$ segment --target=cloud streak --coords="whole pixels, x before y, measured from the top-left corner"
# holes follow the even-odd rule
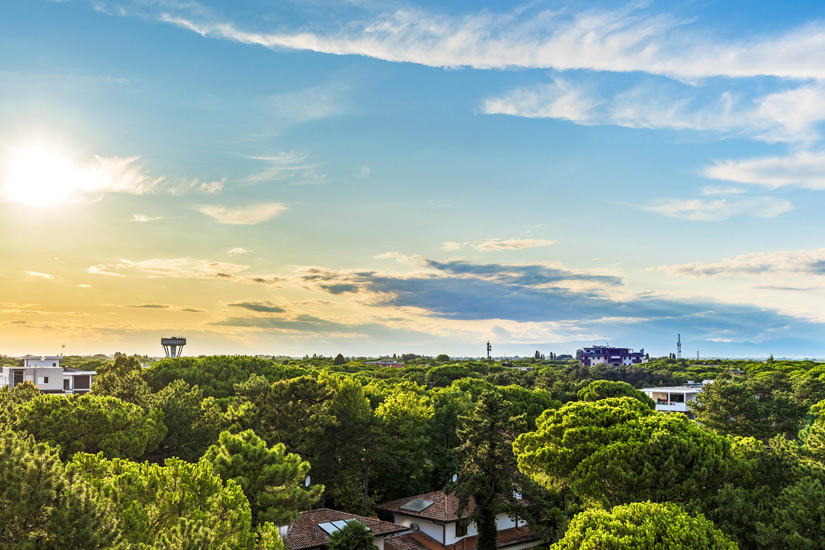
[[[245,206],[232,208],[219,205],[199,205],[195,207],[199,212],[212,218],[219,223],[233,225],[253,225],[265,222],[277,216],[289,208],[285,204],[276,202],[265,202]]]
[[[256,312],[265,313],[281,313],[285,312],[285,309],[270,302],[266,301],[267,302],[244,302],[227,304],[230,306],[245,309]]]
[[[614,125],[632,128],[708,131],[727,134],[740,134],[770,142],[812,141],[818,138],[817,125],[825,119],[825,87],[821,84],[804,85],[752,98],[726,90],[713,97],[694,86],[683,86],[673,89],[673,82],[666,85],[642,85],[620,93],[600,91],[584,85],[577,85],[563,79],[557,79],[549,84],[519,88],[498,97],[485,100],[481,109],[484,114],[500,114],[532,118],[545,118],[566,120],[583,125]]]
[[[471,67],[481,69],[524,68],[583,69],[623,72],[638,71],[687,79],[724,75],[737,77],[767,75],[795,78],[825,78],[825,67],[818,61],[825,44],[825,26],[819,23],[793,29],[780,34],[733,41],[716,40],[688,21],[674,16],[658,14],[631,4],[617,9],[553,10],[527,5],[517,7],[508,12],[481,11],[462,16],[410,8],[375,13],[367,19],[352,21],[324,30],[251,31],[234,22],[194,13],[190,10],[167,11],[156,15],[160,20],[205,36],[276,49],[307,50],[338,55],[360,55],[393,62],[407,62],[436,67]]]
[[[792,209],[792,205],[788,200],[771,197],[744,197],[740,198],[725,198],[703,199],[696,198],[684,199],[663,199],[645,206],[637,206],[641,209],[669,217],[692,221],[723,221],[735,216],[745,215],[764,219],[776,217]]]
[[[811,275],[825,276],[825,248],[820,249],[753,253],[741,255],[715,263],[698,262],[680,265],[662,266],[651,269],[675,275],[697,277],[725,277],[742,276],[751,277],[799,275],[807,276]]]
[[[825,190],[825,152],[819,151],[801,151],[794,154],[782,157],[770,157],[722,161],[704,170],[704,175],[709,178],[746,184],[754,184],[774,188],[793,186],[816,190]]]
[[[450,251],[455,251],[468,246],[480,251],[493,251],[522,250],[532,248],[552,246],[558,242],[546,239],[524,238],[495,238],[486,240],[467,243],[455,242],[450,241],[442,243],[442,249]]]

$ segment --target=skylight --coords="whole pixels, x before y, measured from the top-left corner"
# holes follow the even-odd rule
[[[401,508],[399,509],[417,512],[421,512],[429,507],[435,503],[432,501],[426,500],[419,498],[415,498],[399,507]]]

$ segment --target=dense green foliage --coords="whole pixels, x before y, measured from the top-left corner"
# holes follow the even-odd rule
[[[120,537],[119,531],[111,526],[114,518],[86,484],[72,475],[68,475],[55,450],[46,444],[34,442],[31,437],[8,431],[0,432],[0,547],[8,549],[49,549],[56,548],[99,549],[113,547]]]
[[[0,391],[0,420],[9,430],[0,437],[0,546],[14,548],[164,548],[168,547],[283,548],[274,523],[286,523],[300,510],[316,505],[372,516],[376,503],[444,488],[453,474],[459,474],[458,493],[496,511],[505,511],[516,487],[532,505],[518,513],[549,541],[574,547],[623,548],[626,541],[680,541],[680,529],[693,529],[724,549],[730,539],[743,549],[824,548],[825,542],[825,365],[800,360],[771,362],[656,360],[641,365],[584,367],[575,361],[544,360],[539,356],[503,363],[402,354],[404,369],[367,365],[367,359],[313,356],[298,360],[230,356],[166,359],[156,362],[120,354],[115,359],[74,357],[71,364],[99,372],[91,394],[82,396],[41,395],[31,383]],[[684,415],[657,413],[639,388],[713,379],[693,407],[698,423]]]
[[[692,517],[675,505],[637,502],[631,504],[618,506],[609,511],[599,509],[589,510],[578,514],[572,521],[565,537],[550,548],[552,550],[735,550],[739,547],[702,516]]]
[[[146,452],[155,449],[165,434],[165,430],[160,413],[154,410],[148,411],[138,406],[114,397],[89,394],[81,396],[43,395],[15,407],[16,417],[14,428],[30,433],[38,440],[60,446],[61,459],[79,452],[102,453],[108,457],[140,458]]]
[[[309,509],[320,497],[324,489],[323,485],[315,485],[308,489],[301,487],[311,465],[296,454],[286,453],[284,445],[279,443],[270,448],[251,429],[239,434],[221,432],[218,443],[207,449],[203,459],[212,464],[215,472],[225,481],[231,480],[240,486],[248,500],[254,524],[269,522],[279,525],[288,525],[297,517],[298,511]]]
[[[330,535],[329,550],[374,550],[373,544],[374,538],[365,525],[359,521],[355,520],[347,523],[344,528]]]
[[[113,511],[125,541],[131,548],[234,549],[255,548],[256,536],[252,529],[249,505],[240,487],[232,481],[224,482],[214,473],[211,463],[204,461],[193,464],[173,458],[166,461],[164,466],[148,463],[136,463],[120,459],[105,459],[101,455],[76,454],[69,464],[69,470],[91,485],[101,501],[106,502]]]
[[[734,458],[729,440],[705,431],[683,416],[658,414],[634,398],[605,398],[593,403],[583,402],[569,403],[557,411],[549,411],[538,420],[538,431],[520,436],[515,445],[521,468],[540,483],[569,486],[578,497],[587,502],[607,506],[642,500],[684,502],[711,497],[725,481],[733,465]]]
[[[208,356],[210,357],[163,359],[147,371],[147,380],[154,392],[181,378],[191,386],[200,386],[205,397],[225,398],[235,394],[235,385],[247,381],[252,374],[265,377],[268,381],[275,381],[293,377],[307,373],[302,367],[281,365],[265,359],[246,356]]]
[[[655,403],[652,398],[625,382],[614,382],[606,380],[596,380],[577,392],[577,397],[579,401],[597,401],[603,399],[615,397],[629,397],[637,399],[643,403],[648,405],[651,409],[655,409]]]

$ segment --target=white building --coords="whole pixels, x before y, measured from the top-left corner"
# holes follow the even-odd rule
[[[0,387],[4,386],[12,388],[18,384],[28,381],[35,385],[43,393],[82,393],[90,390],[95,373],[91,371],[80,371],[70,368],[64,368],[60,366],[61,356],[36,356],[28,355],[21,358],[23,362],[23,367],[0,367]]]
[[[396,537],[388,538],[385,542],[385,550],[471,550],[476,548],[478,534],[475,524],[466,521],[473,508],[473,503],[459,516],[459,500],[454,494],[446,494],[441,490],[376,505],[376,510],[388,520],[391,515],[393,523],[407,527],[410,532]],[[524,520],[518,517],[512,518],[502,513],[496,517],[498,533],[498,548],[510,550],[524,550],[543,544],[543,540],[531,530]]]
[[[689,381],[687,385],[670,387],[644,388],[641,391],[653,399],[656,404],[656,410],[666,412],[676,412],[689,413],[688,403],[696,400],[697,395],[701,393],[704,385],[712,382],[712,380],[705,380],[700,384]]]

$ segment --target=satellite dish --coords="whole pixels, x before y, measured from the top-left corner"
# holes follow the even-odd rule
[[[304,483],[307,488],[310,484],[311,479],[310,476],[307,476]]]
[[[457,480],[457,475],[455,474],[453,474],[451,480],[454,484]]]

